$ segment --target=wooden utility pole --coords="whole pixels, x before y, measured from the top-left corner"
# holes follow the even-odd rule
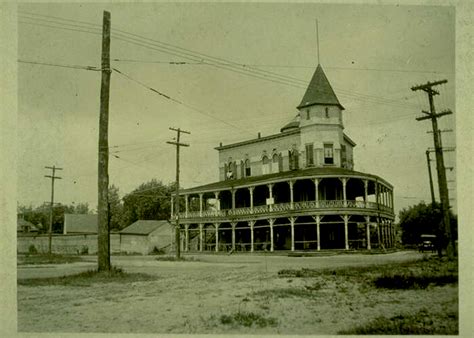
[[[52,252],[52,236],[53,218],[54,198],[54,183],[55,179],[61,179],[61,177],[55,176],[55,171],[58,170],[62,170],[62,168],[59,168],[54,166],[50,167],[46,166],[45,168],[47,169],[51,169],[52,171],[52,175],[45,175],[45,177],[50,178],[51,178],[51,191],[50,218],[49,231],[48,230],[49,237],[48,248],[48,252],[51,256]]]
[[[110,65],[110,28],[111,20],[109,11],[103,11],[103,18],[102,55],[102,60],[101,64],[102,74],[100,100],[99,135],[98,168],[98,271],[106,271],[110,270],[110,245],[108,214],[109,214],[108,201],[108,187],[109,183],[108,170],[108,159],[109,155],[108,146],[108,131],[109,109],[109,97],[111,72]]]
[[[429,176],[429,178],[430,188],[432,205],[434,208],[435,203],[435,199],[433,183],[432,177],[431,166],[430,162],[431,162],[429,154],[430,152],[428,149],[426,152],[427,163]]]
[[[179,176],[180,171],[179,167],[179,163],[180,146],[189,147],[189,144],[184,143],[180,143],[180,134],[183,133],[190,134],[190,132],[182,130],[179,128],[174,128],[170,127],[169,129],[177,132],[176,142],[171,141],[167,141],[168,144],[176,145],[176,181],[175,204],[174,212],[175,214],[175,223],[176,221],[175,230],[175,246],[176,258],[180,260],[180,234],[179,213]]]
[[[441,135],[438,128],[437,119],[442,116],[452,114],[452,111],[446,110],[436,114],[433,97],[440,93],[432,88],[433,87],[442,84],[447,83],[447,80],[440,80],[442,81],[430,82],[422,85],[411,87],[412,91],[423,90],[428,94],[430,108],[430,112],[422,111],[426,116],[415,118],[419,121],[430,119],[432,123],[433,134],[437,168],[438,182],[440,197],[441,207],[443,218],[442,222],[443,226],[441,233],[443,238],[438,241],[445,240],[448,242],[443,242],[443,246],[446,245],[447,255],[450,260],[454,255],[454,241],[451,229],[449,209],[449,196],[446,175],[446,170],[444,165],[443,150],[441,143]],[[441,250],[439,249],[437,254],[441,255]]]

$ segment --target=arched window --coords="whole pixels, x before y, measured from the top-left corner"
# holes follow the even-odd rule
[[[268,158],[265,154],[262,158],[262,173],[265,174],[266,174],[270,173],[270,163]]]
[[[227,164],[227,166],[226,179],[230,180],[235,178],[235,163],[231,161]]]
[[[272,159],[272,165],[271,169],[272,173],[277,173],[279,170],[279,157],[277,153],[274,153]]]

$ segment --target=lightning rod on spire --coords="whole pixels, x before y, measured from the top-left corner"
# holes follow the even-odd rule
[[[318,19],[315,20],[316,24],[316,29],[317,45],[317,59],[318,65],[320,64],[320,60],[319,43],[319,34],[318,23]]]

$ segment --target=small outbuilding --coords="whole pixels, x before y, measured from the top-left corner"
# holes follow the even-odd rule
[[[121,252],[130,253],[140,253],[145,255],[154,252],[169,252],[173,245],[174,234],[173,227],[167,220],[139,220],[120,231],[120,248]]]

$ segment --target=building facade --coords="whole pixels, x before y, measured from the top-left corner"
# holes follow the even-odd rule
[[[297,115],[276,134],[235,143],[226,145],[220,144],[216,149],[219,153],[219,181],[202,186],[181,190],[180,195],[185,200],[185,210],[179,214],[179,222],[182,229],[184,250],[242,251],[277,250],[368,249],[375,247],[387,248],[394,245],[394,229],[393,186],[383,178],[354,170],[353,148],[357,145],[344,133],[343,116],[344,108],[336,96],[322,68],[319,64],[297,109]]]

